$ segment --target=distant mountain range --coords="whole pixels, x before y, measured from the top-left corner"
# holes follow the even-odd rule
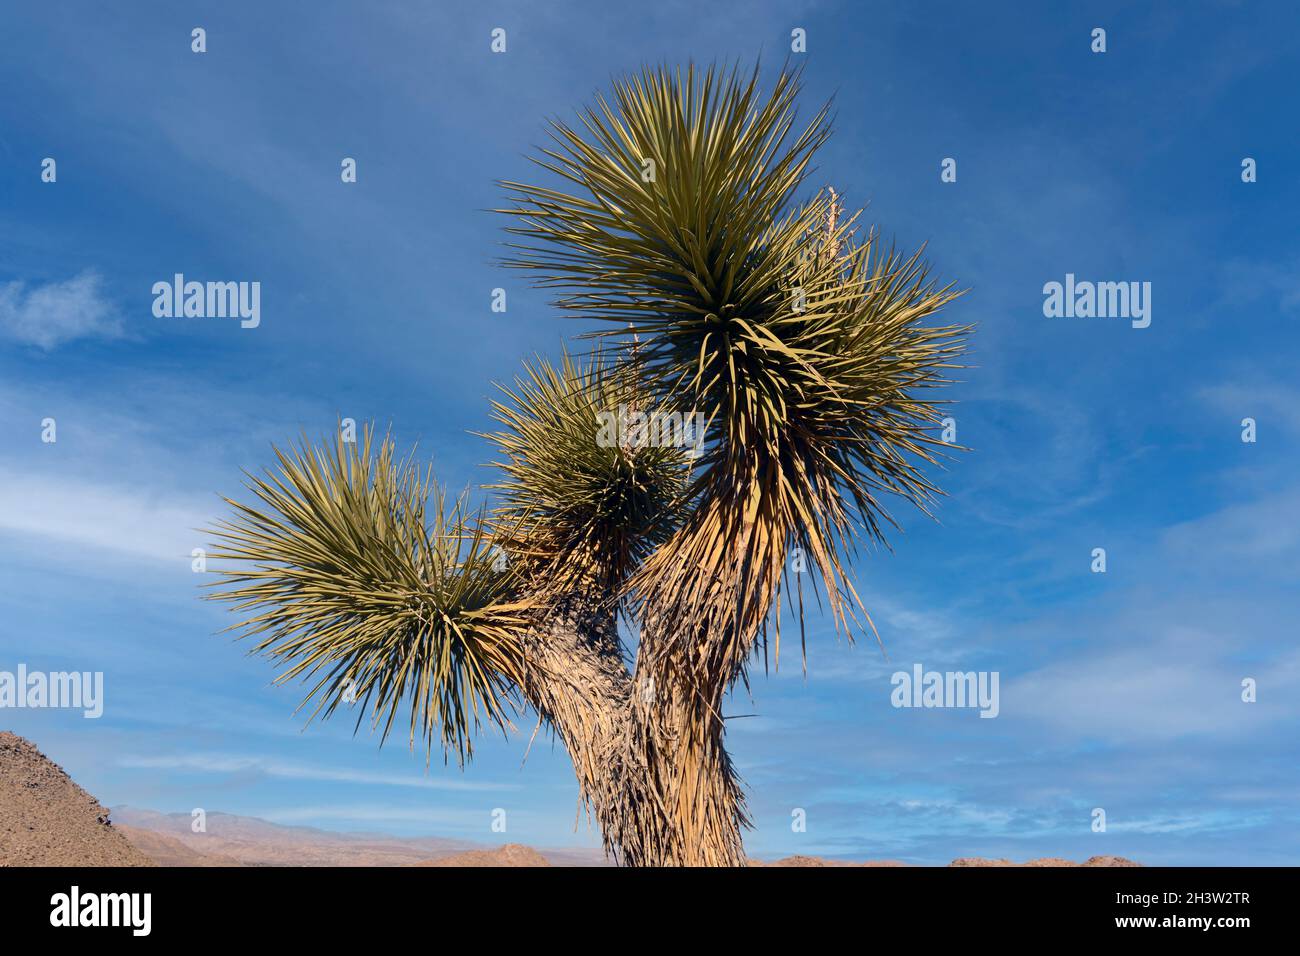
[[[158,865],[179,866],[462,866],[599,866],[607,864],[601,851],[578,849],[534,849],[516,844],[497,846],[439,837],[404,837],[367,833],[339,833],[307,827],[280,825],[256,818],[213,812],[206,815],[204,832],[194,832],[189,814],[165,814],[120,805],[111,810],[115,828]]]

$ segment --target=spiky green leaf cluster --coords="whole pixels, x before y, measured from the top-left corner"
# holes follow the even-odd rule
[[[526,562],[529,579],[554,591],[581,589],[614,599],[626,579],[677,526],[690,472],[690,449],[661,441],[635,425],[637,415],[648,416],[651,410],[639,407],[640,393],[632,376],[610,367],[599,352],[584,362],[565,353],[559,368],[544,359],[528,366],[512,387],[501,385],[502,400],[492,402],[493,418],[504,427],[488,436],[504,458],[498,463],[505,480],[486,487],[499,491],[501,503],[494,515],[495,536]]]
[[[812,154],[829,135],[825,108],[796,137],[794,105],[797,78],[784,73],[769,97],[760,96],[757,69],[747,82],[711,68],[702,75],[690,68],[684,77],[661,68],[615,83],[612,104],[602,96],[580,115],[580,130],[555,120],[550,131],[555,147],[543,150],[536,163],[577,187],[573,192],[509,181],[502,183],[517,205],[504,210],[520,220],[506,231],[517,238],[506,264],[533,271],[540,286],[561,290],[560,306],[652,332],[669,332],[673,316],[716,324],[770,296],[772,280],[785,275],[791,263],[787,250],[764,243],[805,177]],[[656,339],[645,356],[652,365],[665,343]]]
[[[579,129],[557,121],[539,164],[571,185],[565,189],[506,182],[517,221],[509,264],[532,271],[542,286],[560,289],[563,309],[617,323],[608,335],[634,334],[640,348],[627,359],[656,400],[705,410],[712,424],[695,510],[680,531],[652,557],[633,583],[657,614],[692,625],[675,631],[691,642],[702,633],[732,632],[718,667],[733,667],[779,595],[786,559],[793,546],[807,549],[841,621],[857,601],[843,568],[860,532],[879,539],[889,519],[883,497],[894,493],[924,508],[937,490],[921,471],[938,442],[927,434],[940,420],[931,391],[955,365],[964,329],[927,324],[956,293],[933,285],[920,258],[883,250],[875,233],[858,243],[826,195],[797,203],[813,154],[830,133],[825,107],[803,125],[795,117],[799,75],[783,71],[769,95],[759,93],[757,73],[654,69],[615,84],[613,96],[580,114]]]
[[[443,492],[411,459],[397,460],[390,437],[375,445],[369,428],[361,440],[276,451],[279,469],[246,481],[255,503],[229,501],[234,516],[212,530],[220,546],[210,557],[239,564],[225,572],[211,597],[233,603],[245,635],[258,638],[254,651],[289,665],[276,682],[303,677],[313,681],[303,706],[316,701],[312,716],[356,705],[358,727],[367,711],[385,739],[405,708],[410,742],[421,738],[462,762],[472,754],[472,738],[484,722],[504,729],[509,723],[510,698],[522,675],[524,663],[518,637],[525,609],[511,598],[514,586],[480,523]]]

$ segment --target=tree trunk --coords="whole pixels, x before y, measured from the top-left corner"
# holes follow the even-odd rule
[[[522,689],[526,698],[559,735],[572,760],[581,795],[601,829],[606,850],[620,865],[744,866],[741,827],[747,825],[740,786],[723,745],[723,723],[719,711],[721,691],[706,695],[688,686],[668,668],[646,668],[634,679],[622,661],[614,614],[576,596],[555,605],[526,638],[529,669]]]

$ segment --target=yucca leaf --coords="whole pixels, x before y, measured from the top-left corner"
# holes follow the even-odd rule
[[[552,131],[555,145],[539,162],[576,189],[505,183],[516,221],[508,264],[531,271],[541,286],[559,290],[562,309],[618,324],[606,333],[639,345],[621,358],[653,402],[703,410],[710,420],[709,440],[684,524],[641,565],[629,583],[634,597],[662,619],[675,621],[673,642],[695,646],[663,649],[716,660],[719,680],[739,666],[779,595],[791,549],[804,548],[839,622],[850,624],[862,609],[844,569],[860,537],[881,541],[892,520],[885,499],[898,496],[926,510],[939,491],[922,470],[939,455],[940,404],[932,394],[958,362],[965,328],[927,324],[957,293],[931,282],[919,254],[905,257],[884,248],[874,230],[858,242],[855,216],[841,220],[841,200],[832,192],[799,201],[813,155],[830,134],[825,105],[802,125],[796,119],[799,73],[783,71],[767,95],[758,90],[758,73],[689,68],[684,75],[658,68],[615,83],[612,97],[581,113],[578,130],[558,121]]]
[[[369,428],[358,443],[343,440],[276,451],[279,471],[247,479],[254,502],[228,501],[234,516],[211,531],[220,545],[211,558],[233,563],[209,597],[230,602],[245,618],[235,627],[258,640],[253,650],[287,666],[276,681],[311,680],[304,706],[315,701],[312,717],[356,705],[358,728],[368,709],[372,726],[385,740],[405,708],[408,740],[423,739],[431,751],[435,740],[461,763],[472,755],[472,737],[484,723],[506,728],[524,663],[519,634],[527,622],[526,605],[513,599],[517,586],[480,522],[466,513],[463,501],[449,502],[443,490],[410,458],[398,461],[391,438],[375,443]]]
[[[639,413],[640,394],[632,376],[611,368],[599,352],[584,362],[565,353],[559,368],[544,359],[528,366],[513,386],[501,386],[502,399],[492,402],[493,418],[504,427],[486,436],[503,456],[497,464],[504,479],[487,487],[499,492],[500,503],[493,513],[494,533],[522,562],[520,570],[539,591],[602,593],[613,603],[627,579],[654,548],[668,538],[678,522],[685,499],[691,464],[690,448],[649,440],[632,442],[626,419]]]

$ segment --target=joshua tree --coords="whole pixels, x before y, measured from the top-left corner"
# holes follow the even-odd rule
[[[845,569],[859,544],[883,541],[889,495],[926,509],[940,491],[923,473],[941,454],[939,388],[958,359],[967,329],[927,323],[957,293],[930,281],[922,259],[886,249],[874,230],[860,238],[833,190],[800,199],[814,154],[831,133],[826,106],[803,125],[796,116],[799,75],[785,70],[764,96],[754,75],[715,69],[648,70],[616,84],[571,126],[552,123],[552,144],[536,160],[559,184],[547,187],[506,182],[510,266],[525,269],[571,313],[608,322],[588,355],[533,363],[493,404],[499,473],[481,509],[448,497],[413,457],[399,458],[390,437],[277,449],[278,469],[248,480],[254,499],[217,528],[219,558],[232,562],[213,596],[234,602],[259,651],[288,666],[277,679],[309,678],[313,715],[352,703],[387,735],[401,712],[410,737],[465,764],[476,732],[531,711],[562,741],[609,854],[621,864],[737,865],[744,862],[741,832],[748,824],[742,789],[724,746],[724,695],[758,658],[779,660],[782,611],[804,633],[804,576],[846,635],[873,627]],[[702,415],[699,435],[674,426]]]

